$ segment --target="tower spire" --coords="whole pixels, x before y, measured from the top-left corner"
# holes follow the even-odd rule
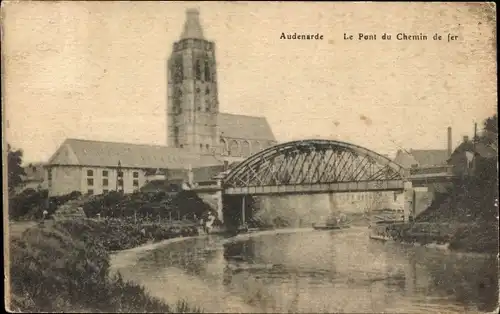
[[[186,20],[184,25],[184,29],[181,36],[181,39],[185,39],[189,38],[194,39],[204,39],[203,32],[199,19],[199,11],[196,9],[192,8],[186,10]]]

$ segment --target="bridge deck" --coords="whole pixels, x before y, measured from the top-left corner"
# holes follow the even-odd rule
[[[224,190],[224,194],[235,195],[284,194],[298,194],[305,193],[309,194],[331,192],[359,192],[382,191],[402,191],[404,188],[404,182],[401,180],[392,180],[390,181],[376,181],[354,182],[346,182],[323,184],[297,185],[266,186],[252,187],[229,187]]]
[[[239,187],[223,188],[217,185],[216,181],[197,186],[191,189],[199,192],[211,192],[223,190],[225,194],[236,195],[244,195],[285,194],[314,193],[337,192],[359,192],[382,191],[399,191],[403,190],[403,181],[399,180],[393,180],[391,181],[377,181],[355,182],[333,183],[328,184],[290,185],[261,186],[257,187]],[[434,173],[430,174],[413,174],[410,179],[414,186],[419,186],[431,183],[443,183],[451,181],[455,176],[448,173]]]

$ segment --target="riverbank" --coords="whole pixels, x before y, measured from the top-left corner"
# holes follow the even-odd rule
[[[150,296],[143,287],[132,282],[125,281],[119,273],[110,274],[110,248],[137,246],[151,240],[159,240],[173,235],[156,226],[148,226],[150,233],[145,232],[146,226],[128,226],[124,223],[96,221],[87,219],[82,220],[48,221],[26,229],[20,237],[11,238],[9,255],[10,265],[10,300],[8,308],[12,311],[29,312],[33,311],[54,312],[159,312],[170,313],[201,312],[196,308],[192,308],[182,300],[175,306],[168,305],[159,299]],[[122,241],[122,238],[131,239]]]
[[[378,234],[398,242],[445,248],[452,251],[463,252],[486,254],[498,254],[498,224],[494,222],[471,222],[467,223],[453,222],[417,222],[415,223],[406,223],[392,224],[384,226],[378,226],[379,231]]]

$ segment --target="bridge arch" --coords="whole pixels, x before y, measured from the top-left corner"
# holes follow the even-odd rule
[[[384,156],[366,148],[354,144],[333,140],[311,139],[283,143],[268,148],[251,156],[232,169],[223,181],[224,188],[276,186],[319,184],[385,181],[397,180],[404,181],[409,176],[403,167]]]

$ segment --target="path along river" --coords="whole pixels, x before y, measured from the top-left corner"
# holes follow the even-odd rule
[[[172,303],[184,299],[207,312],[293,312],[316,313],[320,312],[377,313],[385,312],[402,313],[473,313],[494,311],[498,302],[498,266],[496,257],[475,254],[450,252],[436,248],[418,247],[391,242],[383,242],[368,239],[368,228],[354,227],[337,231],[318,231],[302,229],[264,232],[228,238],[213,236],[171,240],[166,242],[120,252],[113,256],[112,268],[121,272],[124,278],[144,285],[151,294]]]

